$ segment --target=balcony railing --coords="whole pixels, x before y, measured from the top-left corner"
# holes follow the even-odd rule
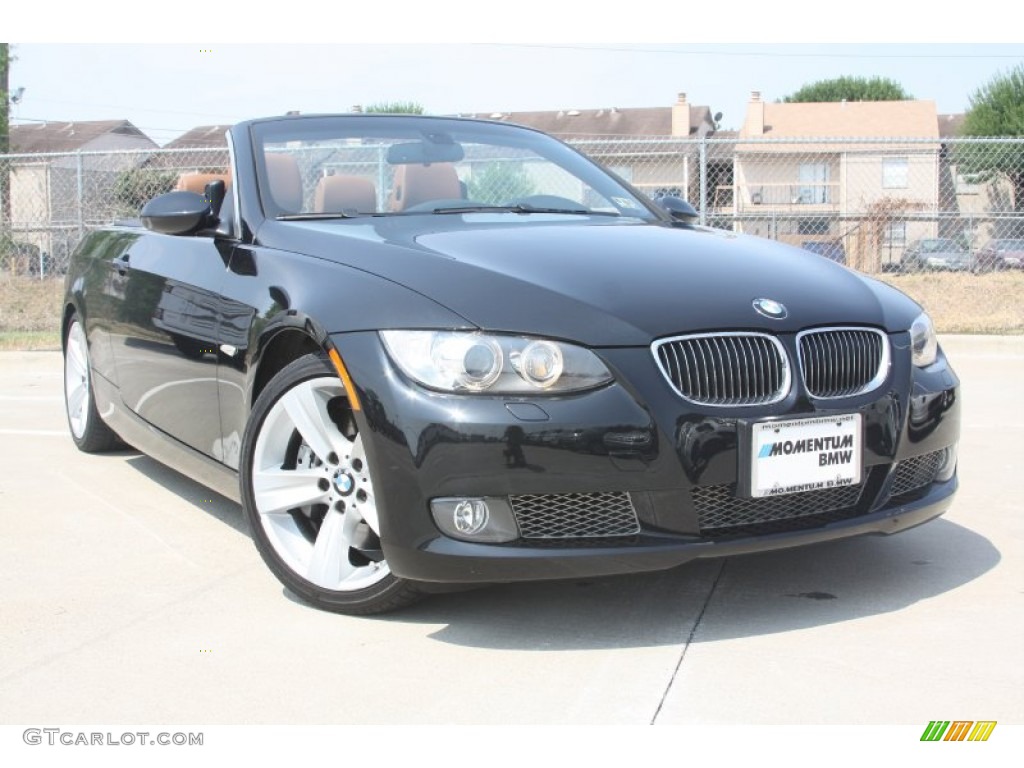
[[[731,208],[735,205],[738,210],[773,208],[812,210],[824,211],[839,209],[839,182],[798,183],[765,183],[742,185],[720,185],[716,187],[712,206],[717,209]]]

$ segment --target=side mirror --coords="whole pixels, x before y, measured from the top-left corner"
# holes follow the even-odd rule
[[[206,184],[204,197],[209,203],[212,216],[219,216],[224,201],[226,196],[226,185],[224,181],[220,179],[216,179]]]
[[[699,220],[699,215],[696,209],[689,203],[680,198],[673,196],[666,196],[657,199],[655,202],[668,213],[676,221],[688,224],[696,224]]]
[[[211,205],[209,200],[198,194],[186,191],[173,191],[155,197],[144,206],[141,212],[141,220],[146,228],[159,233],[175,235],[185,235],[194,233],[208,222],[211,217]]]

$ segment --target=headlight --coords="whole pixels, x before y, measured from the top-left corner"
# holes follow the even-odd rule
[[[421,385],[445,392],[502,394],[527,394],[575,392],[600,386],[613,380],[610,373],[593,352],[574,345],[542,339],[481,334],[469,332],[388,330],[379,332],[385,347],[392,359],[405,374]]]
[[[930,365],[936,361],[938,346],[936,336],[932,322],[926,313],[923,313],[916,318],[911,327],[912,360],[915,366],[925,367]]]

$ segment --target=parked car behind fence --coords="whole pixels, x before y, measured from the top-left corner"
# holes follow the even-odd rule
[[[1024,239],[996,239],[990,241],[976,253],[972,268],[975,273],[1024,268]]]
[[[905,272],[916,272],[935,269],[962,271],[970,269],[971,265],[971,258],[969,250],[962,244],[951,238],[925,238],[911,243],[904,252],[901,262],[901,270]]]

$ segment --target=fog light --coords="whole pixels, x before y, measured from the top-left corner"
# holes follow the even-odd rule
[[[489,513],[487,504],[481,499],[467,499],[459,503],[455,508],[453,514],[453,525],[461,533],[468,535],[477,534],[488,523]]]
[[[936,474],[936,481],[944,482],[950,480],[954,474],[956,469],[958,452],[956,443],[943,450],[939,465]]]
[[[432,516],[439,529],[449,537],[465,541],[489,543],[499,543],[512,541],[520,537],[513,513],[507,499],[502,497],[454,497],[434,499],[430,504]]]

